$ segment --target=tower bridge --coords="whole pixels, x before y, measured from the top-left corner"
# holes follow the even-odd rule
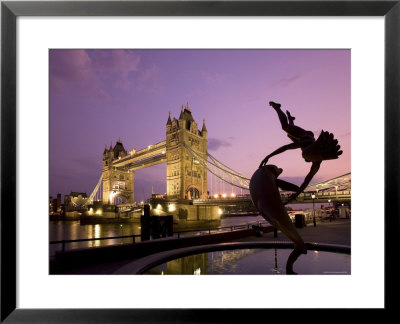
[[[120,140],[114,146],[104,150],[103,155],[102,182],[102,201],[106,204],[113,204],[117,198],[123,198],[124,203],[134,203],[134,181],[135,171],[144,168],[167,162],[167,197],[173,199],[207,198],[207,168],[199,163],[186,148],[188,144],[191,150],[198,156],[206,159],[207,151],[208,136],[204,119],[201,130],[195,121],[188,105],[181,107],[181,112],[178,119],[169,116],[166,125],[166,140],[139,150],[127,152]]]
[[[134,187],[135,171],[165,162],[167,166],[166,183],[166,197],[168,201],[188,201],[191,205],[204,206],[211,206],[233,204],[247,204],[251,201],[248,195],[236,196],[225,196],[213,197],[209,194],[208,187],[212,188],[213,182],[208,182],[207,173],[221,182],[248,191],[250,179],[232,169],[218,160],[208,152],[208,133],[204,118],[201,130],[193,117],[190,109],[188,105],[181,107],[179,118],[171,118],[170,112],[165,126],[166,134],[166,139],[142,149],[127,151],[119,139],[113,147],[105,148],[103,153],[102,174],[95,188],[86,201],[86,206],[96,201],[101,201],[106,205],[122,203],[126,205],[134,204]],[[334,178],[310,185],[297,198],[296,203],[305,203],[314,202],[311,193],[315,193],[315,201],[321,202],[338,201],[343,202],[351,200],[351,172]],[[291,194],[281,191],[283,202]]]

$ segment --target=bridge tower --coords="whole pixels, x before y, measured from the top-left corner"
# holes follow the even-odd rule
[[[182,199],[203,198],[207,198],[207,169],[194,159],[185,147],[185,143],[193,150],[198,153],[206,159],[207,157],[208,133],[203,119],[203,125],[200,131],[187,103],[186,107],[182,105],[179,119],[173,118],[169,115],[166,127],[166,144],[167,166],[167,197],[170,199]]]
[[[119,200],[128,203],[134,203],[134,194],[133,190],[134,176],[134,171],[118,169],[112,165],[113,161],[127,156],[127,152],[119,139],[113,149],[111,144],[109,149],[105,148],[103,155],[103,164],[102,168],[103,182],[103,204],[115,204]]]

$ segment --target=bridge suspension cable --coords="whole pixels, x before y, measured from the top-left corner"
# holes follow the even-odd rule
[[[101,175],[99,180],[97,184],[91,194],[83,205],[84,206],[86,206],[93,203],[94,199],[94,197],[99,197],[101,195],[102,191],[102,190],[99,191],[99,187],[100,188],[102,183],[102,179],[103,175]],[[97,193],[99,192],[99,194]]]
[[[201,155],[195,151],[188,145],[184,143],[185,147],[195,160],[204,167],[212,174],[224,182],[231,184],[231,185],[242,189],[249,190],[250,179],[246,177],[219,161],[208,152],[206,156]],[[327,180],[312,184],[308,185],[304,191],[311,191],[326,190],[335,188],[337,191],[337,188],[342,186],[351,187],[351,173],[346,173],[346,174]],[[212,181],[211,184],[212,187]]]
[[[232,187],[232,194],[234,186],[243,190],[249,190],[250,179],[239,173],[218,160],[208,152],[205,156],[195,151],[188,145],[184,143],[185,147],[196,163],[198,163],[209,171],[213,175],[224,183],[229,183]],[[351,187],[351,172],[343,175],[327,180],[312,184],[306,187],[304,191],[322,191],[335,189],[335,191],[344,190],[339,187],[346,187],[348,191]],[[83,204],[84,207],[91,204],[96,200],[102,200],[102,175],[101,175],[93,191]],[[212,193],[213,187],[217,190],[217,182],[211,178],[210,184]],[[74,201],[71,202],[75,205]]]
[[[224,182],[228,183],[236,187],[247,190],[249,189],[249,185],[250,179],[244,176],[220,162],[212,156],[207,152],[207,156],[205,157],[194,151],[191,147],[184,143],[185,147],[192,156],[198,163],[204,167],[211,173],[215,176],[220,179]]]

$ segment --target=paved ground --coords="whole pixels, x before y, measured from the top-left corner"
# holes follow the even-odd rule
[[[318,222],[315,228],[312,223],[307,224],[307,226],[301,229],[297,229],[299,233],[303,238],[305,242],[310,242],[334,244],[344,245],[351,246],[351,223],[350,219],[339,219],[331,222],[327,221],[322,222]],[[273,233],[267,233],[262,237],[257,237],[253,236],[244,238],[237,240],[238,242],[257,241],[284,241],[288,240],[285,235],[278,232],[278,237],[276,238],[273,237]]]

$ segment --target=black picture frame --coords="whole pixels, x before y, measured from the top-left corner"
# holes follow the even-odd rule
[[[393,262],[398,253],[396,239],[399,235],[400,222],[399,213],[399,161],[400,149],[399,144],[400,64],[400,0],[388,1],[291,1],[127,1],[123,2],[101,1],[80,2],[72,1],[2,1],[1,6],[1,242],[1,322],[10,323],[145,323],[153,322],[160,323],[243,322],[243,315],[251,322],[256,319],[263,321],[280,310],[256,309],[80,309],[16,309],[16,190],[16,36],[16,19],[20,16],[382,16],[385,20],[385,164],[384,188],[385,238],[385,306],[383,310],[375,309],[382,320],[397,308],[395,294],[400,281]],[[292,316],[307,316],[307,321],[314,319],[324,320],[319,316],[310,316],[312,311],[314,315],[321,313],[312,309],[302,310],[292,310]],[[343,320],[343,314],[330,310],[328,304],[329,319]],[[249,294],[255,287],[248,287]],[[371,233],[371,244],[373,244],[373,233]]]

